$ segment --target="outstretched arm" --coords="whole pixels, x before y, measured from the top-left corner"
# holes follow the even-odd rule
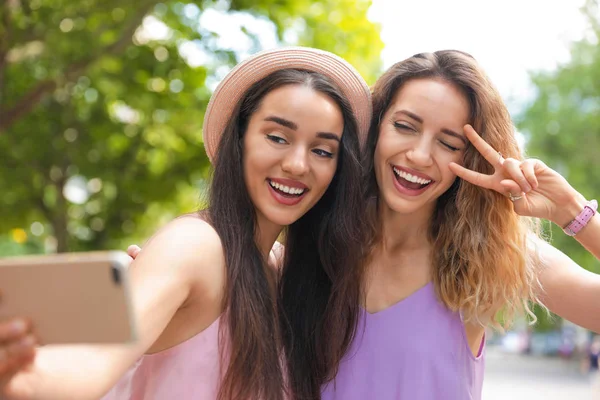
[[[189,217],[173,221],[152,238],[130,267],[130,273],[134,307],[140,335],[138,343],[126,345],[45,346],[39,349],[32,363],[20,369],[14,374],[2,374],[2,398],[23,399],[97,399],[110,389],[132,364],[148,350],[161,334],[177,311],[189,297],[193,288],[197,289],[210,282],[205,280],[203,271],[210,270],[209,266],[221,262],[222,252],[218,236],[205,222]]]
[[[457,164],[450,164],[450,168],[456,175],[473,184],[507,195],[513,201],[514,211],[520,215],[546,219],[564,228],[581,213],[588,202],[562,176],[539,160],[531,159],[523,161],[503,158],[470,127],[466,125],[465,133],[473,145],[495,168],[495,173],[491,175],[483,174],[463,168]],[[535,240],[531,247],[544,264],[539,277],[543,290],[539,297],[551,311],[573,322],[596,332],[600,332],[600,276],[584,269],[559,250],[541,240]],[[596,212],[573,238],[583,245],[592,254],[600,260],[600,217]]]

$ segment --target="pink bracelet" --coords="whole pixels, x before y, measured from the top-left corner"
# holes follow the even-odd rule
[[[570,222],[563,230],[567,235],[571,236],[575,236],[581,229],[587,225],[587,224],[596,213],[598,206],[597,200],[592,200],[587,202],[584,208],[577,217]]]

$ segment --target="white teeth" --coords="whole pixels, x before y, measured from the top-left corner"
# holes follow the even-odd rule
[[[431,180],[427,180],[410,174],[406,172],[396,169],[398,168],[393,167],[395,174],[408,181],[415,183],[421,184],[423,185],[428,184],[432,181]]]
[[[269,180],[269,184],[274,188],[286,193],[294,195],[298,195],[302,194],[305,190],[306,189],[299,188],[289,187]]]

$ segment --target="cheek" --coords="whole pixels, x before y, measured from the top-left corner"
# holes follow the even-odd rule
[[[252,168],[249,164],[247,158],[245,158],[243,164],[244,171],[243,169],[244,182],[246,189],[248,193],[252,199],[252,201],[254,201],[252,188],[253,188],[252,179],[254,175],[252,172]]]
[[[384,129],[380,129],[380,130],[374,154],[374,159],[377,165],[378,164],[385,161],[402,151],[404,144],[401,140],[401,138],[395,131],[391,131],[388,129]]]
[[[254,136],[247,135],[244,140],[243,157],[244,177],[252,179],[256,174],[261,175],[268,166],[274,162],[273,160],[278,154],[272,152],[262,138]]]
[[[444,191],[448,190],[454,183],[458,178],[448,167],[446,167],[443,172],[443,182],[442,184],[444,188]]]
[[[464,151],[462,151],[454,157],[452,161],[459,165],[463,166],[464,160]]]
[[[243,169],[244,179],[248,185],[248,179],[252,176],[252,172],[254,168],[253,163],[254,165],[254,158],[251,149],[244,140],[243,153]]]
[[[450,179],[456,177],[456,176],[452,171],[449,166],[450,163],[453,162],[459,163],[460,160],[457,160],[453,158],[446,158],[440,165],[442,174],[447,178],[445,179]]]
[[[243,159],[243,174],[245,183],[248,190],[252,190],[252,188],[256,186],[258,181],[263,179],[265,171],[264,165],[265,161],[265,157],[258,154],[252,146],[247,146],[245,142],[244,148]]]
[[[382,157],[381,152],[382,151],[381,140],[379,140],[375,148],[374,153],[374,161],[376,165],[378,164]]]
[[[374,160],[376,165],[383,159],[385,159],[384,150],[386,147],[387,139],[387,135],[383,132],[380,131],[376,144],[374,152]]]
[[[385,145],[385,141],[379,140],[376,146],[374,153],[374,157],[373,161],[374,163],[374,170],[377,178],[380,179],[380,174],[382,173],[382,169],[387,165],[386,159],[387,161],[388,155],[385,151],[386,147]]]
[[[436,154],[437,164],[442,168],[445,175],[449,175],[456,176],[450,171],[449,164],[453,162],[459,165],[463,166],[464,156],[464,151],[449,152],[444,149],[440,149]]]
[[[324,193],[327,189],[331,183],[335,175],[337,167],[337,163],[331,161],[330,165],[324,165],[319,168],[316,168],[315,171],[316,181],[318,185],[318,190],[315,190],[320,193]]]

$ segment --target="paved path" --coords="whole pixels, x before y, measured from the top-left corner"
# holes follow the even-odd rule
[[[486,363],[486,372],[483,393],[483,400],[600,400],[600,395],[594,398],[592,396],[588,377],[582,375],[579,371],[577,363],[554,358],[542,358],[505,354],[493,348],[488,348]]]

